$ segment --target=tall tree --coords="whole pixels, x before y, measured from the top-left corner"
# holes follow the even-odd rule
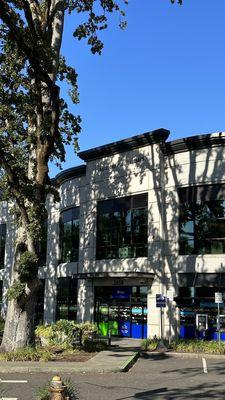
[[[46,199],[49,193],[57,200],[58,194],[48,177],[48,162],[55,160],[60,164],[65,158],[65,145],[72,143],[77,146],[77,134],[80,130],[80,117],[71,113],[65,100],[60,96],[60,81],[70,85],[70,93],[73,103],[78,102],[77,77],[75,69],[68,65],[61,52],[61,45],[63,37],[64,17],[70,13],[72,19],[79,14],[84,14],[85,21],[74,28],[74,36],[79,40],[86,38],[92,53],[101,54],[103,44],[97,33],[107,27],[109,13],[117,12],[120,16],[120,27],[125,27],[124,14],[120,6],[129,2],[126,0],[0,0],[0,187],[1,199],[9,202],[17,224],[14,261],[12,268],[11,286],[8,292],[8,307],[2,346],[7,351],[32,344],[34,340],[34,320],[37,292],[39,287],[38,269],[41,264],[41,244],[46,218]],[[176,0],[181,5],[181,0]]]
[[[12,270],[11,286],[8,292],[8,307],[2,344],[2,348],[7,351],[32,344],[34,340],[34,320],[37,292],[39,286],[38,275],[38,268],[41,264],[41,239],[46,218],[46,199],[48,194],[52,194],[57,201],[57,193],[48,176],[48,162],[54,160],[60,163],[65,159],[65,145],[73,142],[76,148],[77,134],[80,130],[80,117],[71,113],[65,100],[60,95],[60,80],[69,83],[71,99],[75,104],[78,100],[77,85],[77,75],[75,69],[68,65],[61,53],[61,46],[63,35],[64,19],[67,13],[75,20],[73,16],[83,13],[85,18],[84,22],[75,27],[74,36],[79,39],[86,38],[92,53],[101,53],[103,44],[98,35],[99,31],[107,28],[107,18],[109,13],[118,12],[120,16],[120,26],[124,27],[122,6],[127,0],[50,0],[1,0],[0,5],[0,184],[1,199],[11,203],[17,226],[16,232],[15,255]]]

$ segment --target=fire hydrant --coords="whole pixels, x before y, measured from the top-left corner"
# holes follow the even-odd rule
[[[67,400],[68,398],[66,396],[65,392],[66,386],[64,386],[60,376],[59,377],[58,375],[53,377],[51,382],[50,389],[49,388],[51,395],[51,400]]]

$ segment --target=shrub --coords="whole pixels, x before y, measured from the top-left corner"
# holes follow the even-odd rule
[[[99,352],[107,349],[108,346],[107,345],[106,341],[100,340],[93,340],[86,338],[84,341],[83,346],[83,350],[87,352]]]
[[[98,331],[98,327],[94,324],[89,322],[84,322],[86,323],[79,324],[80,330],[81,328],[81,333],[82,343],[84,343],[86,339],[89,339],[96,335]]]
[[[53,334],[53,329],[52,325],[39,325],[35,330],[35,336],[39,338],[42,345],[49,345],[53,340],[54,332]]]
[[[35,332],[36,336],[40,339],[42,345],[46,346],[47,345],[63,345],[66,347],[71,347],[75,345],[75,343],[81,345],[88,339],[93,337],[97,333],[98,329],[97,326],[91,323],[87,322],[80,324],[73,321],[64,320],[60,320],[55,323],[50,325],[40,325],[36,328]]]
[[[159,343],[160,339],[155,336],[156,337],[150,338],[149,338],[142,340],[141,344],[141,348],[146,351],[152,351],[156,350],[157,347]]]
[[[187,340],[183,339],[179,339],[179,340],[172,341],[171,346],[171,347],[174,351],[189,352],[199,353],[218,354],[225,354],[225,343],[223,342],[219,343],[215,341],[207,341],[192,339]]]

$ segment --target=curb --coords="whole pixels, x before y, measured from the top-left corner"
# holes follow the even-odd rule
[[[109,363],[99,365],[99,363],[94,364],[94,363],[90,365],[87,360],[87,364],[83,362],[77,363],[70,362],[66,363],[48,362],[29,362],[31,361],[23,362],[9,362],[5,361],[0,363],[0,373],[38,373],[36,372],[51,373],[95,373],[114,372],[112,373],[121,372],[127,372],[132,366],[136,361],[139,356],[139,352],[133,352],[133,354],[127,357],[125,361],[119,365],[115,366],[111,366]]]
[[[196,358],[196,359],[204,357],[203,358],[221,359],[225,360],[225,355],[216,354],[200,353],[183,353],[166,351],[164,352],[158,352],[155,351],[151,352],[147,352],[148,355],[152,355],[156,356],[162,354],[169,357],[174,358]]]
[[[119,370],[122,372],[127,372],[134,364],[137,360],[139,358],[140,354],[139,352],[133,352],[135,353],[131,355],[123,364],[121,369]]]

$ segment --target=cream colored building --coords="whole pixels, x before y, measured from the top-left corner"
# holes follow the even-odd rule
[[[44,280],[44,321],[49,323],[62,317],[84,321],[97,321],[103,334],[109,329],[115,334],[135,337],[158,336],[171,337],[181,332],[181,336],[191,336],[197,313],[207,315],[211,331],[215,328],[215,310],[214,291],[225,291],[225,132],[190,137],[169,142],[169,130],[160,129],[77,154],[86,164],[63,171],[53,179],[60,192],[60,203],[56,204],[50,199],[48,206],[47,258],[45,264],[40,270],[40,278]],[[1,238],[0,257],[4,262],[4,267],[0,271],[0,278],[3,282],[3,303],[10,279],[14,232],[13,221],[6,204],[2,203],[0,210],[0,234]],[[165,295],[167,307],[156,307],[156,294]],[[225,313],[225,309],[221,303],[221,313]]]

